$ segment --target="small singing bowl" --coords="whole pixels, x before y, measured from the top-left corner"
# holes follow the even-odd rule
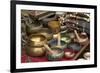
[[[76,42],[72,42],[74,43],[69,43],[67,46],[67,48],[72,49],[74,51],[79,51],[80,50],[82,46],[78,43]]]
[[[44,35],[40,34],[33,34],[30,36],[29,37],[28,45],[33,46],[43,46],[43,43],[44,45],[47,41],[46,37]]]
[[[60,21],[51,21],[49,22],[48,23],[48,27],[51,29],[53,33],[58,33],[60,30],[60,26],[61,26],[59,22]]]
[[[67,44],[71,42],[71,39],[69,35],[63,35],[62,33],[61,40],[62,41],[63,41],[67,43]]]
[[[87,33],[84,32],[84,33],[79,34],[80,40],[80,42],[78,39],[74,39],[74,41],[80,43],[82,45],[86,45],[89,40],[88,35],[87,37]]]
[[[29,36],[35,32],[33,31],[36,31],[42,28],[43,26],[43,25],[39,23],[40,24],[30,24],[26,26],[26,32],[28,36]]]
[[[76,55],[74,54],[76,53],[68,51],[66,52],[65,53],[65,57],[68,58],[72,58]]]
[[[40,57],[45,55],[46,51],[44,47],[43,46],[41,47],[27,46],[26,49],[26,53],[28,56],[35,57]]]
[[[67,43],[66,42],[61,40],[61,42],[60,40],[61,44],[62,45],[58,46],[58,40],[57,39],[53,39],[48,42],[48,43],[51,47],[55,47],[55,46],[60,48],[63,49],[67,47]]]
[[[57,61],[61,59],[61,57],[62,59],[64,55],[64,51],[60,48],[56,47],[53,47],[51,48],[54,53],[52,54],[51,52],[47,51],[46,55],[47,55],[48,60],[53,61]]]

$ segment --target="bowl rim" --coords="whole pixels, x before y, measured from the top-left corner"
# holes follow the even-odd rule
[[[62,55],[64,55],[64,50],[60,48],[58,48],[57,46],[55,47],[50,48],[53,50],[59,50],[60,52],[56,54],[50,54],[48,55],[57,56],[55,57]]]
[[[34,36],[37,37],[35,36],[40,36],[44,38],[45,40],[46,38],[44,35],[40,34],[33,34],[29,36],[30,41],[35,42],[30,39]]]
[[[72,42],[68,44],[67,48],[79,51],[82,47],[79,43],[75,42]],[[75,44],[79,46],[78,49],[75,49],[69,46],[70,45],[74,45]]]

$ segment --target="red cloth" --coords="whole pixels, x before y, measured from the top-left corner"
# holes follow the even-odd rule
[[[43,56],[45,57],[33,57],[27,56],[24,50],[23,49],[21,59],[21,63],[27,63],[29,58],[30,62],[47,62],[48,61],[47,57]],[[73,59],[71,58],[67,58],[64,57],[60,60],[58,61],[68,61]],[[74,50],[68,49],[63,50],[66,52],[67,51],[74,52],[72,51]],[[77,52],[78,51],[74,51],[76,54]]]

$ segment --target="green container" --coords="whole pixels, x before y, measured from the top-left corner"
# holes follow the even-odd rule
[[[55,47],[51,48],[53,52],[54,50],[56,53],[52,54],[49,52],[47,52],[47,56],[48,60],[53,61],[57,61],[61,59],[61,57],[62,59],[64,55],[64,51],[60,48],[58,47]],[[58,51],[59,52],[57,52],[57,51]]]

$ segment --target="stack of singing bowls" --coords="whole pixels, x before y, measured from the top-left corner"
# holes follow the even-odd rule
[[[47,37],[44,35],[37,32],[39,30],[43,27],[43,26],[40,20],[37,20],[39,19],[33,16],[29,15],[29,17],[27,21],[26,22],[26,32],[28,37],[26,47],[26,53],[28,56],[35,57],[39,57],[44,56],[46,51],[43,45],[47,42]]]
[[[39,57],[44,56],[46,51],[43,45],[47,42],[47,40],[45,36],[40,34],[34,34],[30,35],[28,40],[27,43],[28,41],[26,48],[26,54],[32,57]]]

